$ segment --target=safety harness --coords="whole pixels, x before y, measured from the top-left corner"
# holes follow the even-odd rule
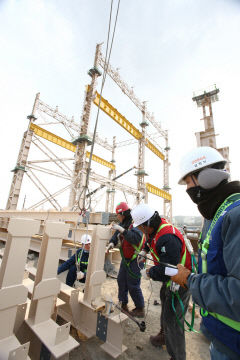
[[[82,265],[86,267],[83,271],[85,274],[87,271],[88,261],[83,261],[81,260],[82,254],[82,250],[78,253],[77,262],[80,268],[81,264]]]
[[[131,244],[131,245],[135,250],[134,254],[132,255],[131,259],[127,260],[124,256],[122,246],[120,246],[120,252],[124,266],[125,266],[129,274],[132,278],[137,279],[141,278],[141,274],[138,275],[131,271],[130,266],[131,262],[135,260],[142,248],[145,237],[145,235],[143,235],[141,239],[141,241],[137,247],[135,244]]]
[[[193,303],[191,322],[190,324],[185,318],[184,319],[184,323],[187,325],[188,329],[186,330],[180,321],[180,319],[178,315],[177,314],[176,309],[174,303],[174,297],[176,296],[180,305],[182,312],[181,317],[184,317],[184,312],[184,306],[179,294],[178,290],[174,291],[170,291],[172,292],[172,307],[176,317],[178,324],[184,331],[191,332],[198,332],[198,331],[194,329],[195,311],[195,303]],[[191,253],[191,258],[192,272],[197,272],[197,263],[193,253]],[[184,266],[186,263],[187,249],[186,242],[185,244],[185,250],[183,254],[180,263]],[[151,253],[158,263],[161,263],[160,259],[151,246],[149,246],[150,250]],[[163,224],[161,224],[157,232],[157,233],[161,231],[165,226],[172,226],[173,230],[173,234],[175,234],[175,229],[171,224],[167,223]],[[171,287],[172,283],[171,279],[167,283],[167,288]]]

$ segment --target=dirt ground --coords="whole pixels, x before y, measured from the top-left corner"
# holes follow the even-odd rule
[[[118,360],[161,360],[167,360],[171,357],[167,353],[166,349],[156,348],[149,343],[149,336],[157,334],[159,331],[160,317],[161,305],[160,307],[159,293],[161,283],[142,279],[142,283],[141,285],[146,304],[147,315],[145,320],[146,322],[146,332],[141,332],[136,324],[132,320],[128,319],[123,324],[124,339],[123,344],[128,348],[122,355],[118,356]],[[70,360],[110,360],[113,358],[105,353],[99,346],[103,343],[97,338],[93,338],[86,341],[79,341],[80,345],[77,349],[73,350],[70,354]],[[210,359],[209,350],[209,344],[202,334],[198,333],[186,332],[186,342],[187,360],[206,360]],[[108,277],[102,288],[102,293],[109,294],[111,295],[114,302],[118,303],[117,294],[117,280]],[[196,318],[194,328],[199,331],[200,318]],[[130,298],[129,305],[130,309],[134,308],[134,304]],[[191,321],[191,314],[188,312],[186,320]],[[159,303],[158,305],[154,305],[154,299]],[[117,308],[114,312],[118,313]]]

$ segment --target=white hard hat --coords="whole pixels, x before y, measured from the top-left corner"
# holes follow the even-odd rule
[[[148,220],[154,215],[155,211],[150,207],[146,204],[140,204],[131,210],[131,215],[134,222],[133,226],[136,227],[142,224]]]
[[[185,184],[184,178],[188,175],[198,171],[203,168],[222,162],[225,164],[227,162],[217,150],[211,147],[204,146],[202,147],[198,147],[187,153],[182,159],[180,166],[180,179],[177,183],[181,185]]]
[[[80,243],[83,244],[90,244],[92,239],[90,235],[88,234],[83,234],[81,238],[81,239]]]

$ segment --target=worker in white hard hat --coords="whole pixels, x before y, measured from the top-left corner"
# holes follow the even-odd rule
[[[73,286],[77,278],[81,283],[85,283],[88,263],[90,249],[91,245],[91,241],[92,239],[90,235],[88,234],[83,234],[80,243],[82,244],[82,248],[78,249],[76,253],[77,254],[72,255],[69,259],[59,266],[58,269],[57,274],[59,274],[69,269],[66,279],[66,284],[70,286]],[[79,272],[77,268],[77,266],[79,268]]]
[[[134,222],[133,226],[137,227],[145,234],[146,240],[144,248],[139,254],[138,258],[139,262],[145,261],[147,253],[151,253],[154,262],[154,266],[145,269],[141,271],[142,276],[148,280],[150,279],[162,282],[160,290],[160,296],[162,308],[160,319],[160,332],[155,336],[150,336],[150,341],[153,346],[160,347],[165,344],[171,359],[178,360],[186,360],[185,341],[185,336],[183,328],[184,320],[184,316],[188,307],[190,296],[188,289],[182,288],[171,282],[170,276],[176,274],[177,270],[172,267],[166,267],[165,264],[177,265],[181,261],[191,272],[191,257],[185,244],[184,238],[180,231],[171,224],[165,219],[160,217],[159,213],[146,204],[140,204],[132,210],[131,214]],[[178,323],[175,311],[183,316],[179,316],[181,327]],[[175,312],[172,304],[172,300],[174,302]],[[177,297],[182,300],[180,302]]]
[[[189,270],[179,264],[177,274],[171,279],[183,287],[188,287],[192,295],[193,301],[200,306],[202,315],[201,330],[210,341],[210,354],[212,360],[235,360],[240,359],[240,181],[229,181],[229,175],[224,169],[226,161],[218,151],[210,147],[198,147],[187,154],[183,158],[180,170],[181,171],[179,183],[186,185],[188,194],[193,202],[197,204],[199,211],[204,218],[204,222],[199,247],[198,262],[199,260],[198,274],[191,274]]]

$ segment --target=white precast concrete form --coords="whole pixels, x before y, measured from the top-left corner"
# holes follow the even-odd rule
[[[95,225],[93,233],[86,280],[84,291],[84,295],[76,289],[69,295],[69,287],[64,286],[60,293],[60,297],[66,304],[59,307],[58,310],[59,315],[68,321],[70,320],[78,330],[88,338],[96,335],[105,343],[100,347],[116,359],[127,348],[122,344],[123,340],[123,331],[122,322],[126,320],[127,316],[121,313],[117,315],[111,314],[102,315],[97,310],[105,307],[105,303],[101,293],[101,286],[106,278],[106,274],[103,268],[104,264],[106,244],[111,236],[111,232],[110,227],[99,225]],[[105,322],[105,329],[101,329],[101,324]]]
[[[22,219],[13,219],[9,221],[8,232],[8,237],[2,260],[0,271],[0,355],[0,360],[19,359],[23,360],[28,359],[29,342],[20,343],[16,337],[14,332],[15,324],[18,320],[18,316],[22,313],[25,314],[26,308],[27,295],[28,291],[22,284],[29,245],[31,236],[39,230],[40,223],[38,221]],[[20,308],[20,312],[18,314],[18,307]]]
[[[31,236],[39,232],[40,224],[39,220],[11,218],[8,227],[8,238],[3,256],[0,274],[0,316],[1,324],[6,324],[0,328],[0,360],[26,359],[39,360],[43,343],[54,359],[67,360],[69,352],[79,345],[69,334],[70,324],[87,337],[97,336],[105,343],[100,347],[115,359],[127,348],[122,344],[123,338],[123,329],[122,322],[126,320],[127,316],[123,314],[99,313],[105,309],[105,295],[102,299],[101,287],[106,278],[106,274],[103,268],[104,264],[106,244],[112,234],[110,226],[96,225],[89,224],[89,232],[92,236],[92,241],[85,288],[83,293],[60,282],[57,278],[57,270],[62,240],[68,236],[69,224],[57,221],[44,221],[43,232],[39,257],[36,269],[26,268],[31,274],[31,279],[23,278]],[[56,324],[55,320],[57,313],[68,322],[61,326]],[[79,240],[82,234],[86,232],[86,228],[81,228],[76,236]]]
[[[14,323],[14,333],[23,346],[15,351],[11,359],[29,359],[23,350],[29,349],[29,354],[32,360],[39,360],[42,346],[43,343],[48,349],[55,359],[68,359],[68,353],[79,344],[69,335],[70,323],[60,327],[51,319],[57,295],[60,287],[60,283],[56,276],[59,254],[61,249],[62,239],[68,231],[69,225],[62,223],[47,222],[42,241],[35,283],[31,284],[32,302],[27,301],[27,296],[22,297],[24,289],[25,296],[29,291],[25,286],[24,273],[31,236],[39,232],[40,222],[35,220],[25,219],[10,219],[8,230],[9,234],[3,256],[3,264],[1,268],[1,274],[5,274],[1,278],[5,297],[5,301],[1,301],[2,306],[5,307],[5,312],[8,316],[8,322],[12,328],[10,312],[14,301],[17,305],[17,311]],[[0,352],[7,353],[8,347],[5,341],[0,347]],[[0,358],[4,360],[6,358],[1,356]],[[9,288],[10,292],[5,293]]]

